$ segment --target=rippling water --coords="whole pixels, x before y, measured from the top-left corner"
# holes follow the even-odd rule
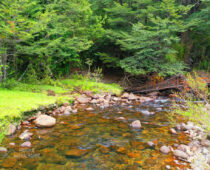
[[[165,145],[170,145],[182,143],[187,143],[187,137],[182,134],[172,136],[168,131],[171,127],[169,122],[168,115],[170,112],[170,101],[166,98],[160,98],[152,102],[143,103],[143,104],[134,103],[128,106],[116,105],[102,110],[98,107],[94,107],[95,111],[86,111],[81,107],[78,113],[68,116],[61,116],[57,117],[57,123],[55,127],[47,129],[39,129],[32,125],[23,127],[15,136],[4,140],[3,145],[9,149],[8,153],[0,155],[0,169],[38,169],[42,170],[55,169],[133,169],[165,169],[165,165],[170,165],[172,169],[179,167],[182,169],[188,165],[186,163],[175,160],[172,154],[166,155],[160,153],[159,150],[160,146]],[[21,148],[20,145],[23,141],[17,137],[26,129],[27,129],[34,134],[31,140],[32,146],[31,148]],[[140,120],[142,123],[142,130],[134,130],[130,127],[130,123],[135,120]],[[147,143],[147,142],[152,140],[156,147],[149,147]],[[117,117],[124,117],[125,120],[118,121]],[[149,116],[147,111],[156,113],[153,115]],[[8,146],[11,142],[17,144],[14,146]]]

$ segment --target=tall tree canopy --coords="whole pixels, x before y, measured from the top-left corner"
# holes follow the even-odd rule
[[[171,75],[180,73],[187,67],[194,66],[208,70],[210,61],[209,52],[209,48],[210,22],[208,18],[210,11],[209,0],[193,0],[189,1],[165,0],[101,0],[99,1],[91,0],[8,0],[0,2],[0,81],[13,77],[19,79],[33,77],[32,79],[41,79],[47,76],[54,77],[68,75],[72,67],[81,67],[87,58],[93,60],[93,66],[107,68],[111,67],[116,68],[133,75],[156,73],[163,75]]]

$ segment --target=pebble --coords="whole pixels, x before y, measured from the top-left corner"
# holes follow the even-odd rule
[[[150,147],[154,147],[155,145],[152,141],[148,141],[147,143]]]
[[[9,143],[10,146],[15,146],[15,143]]]
[[[27,141],[23,143],[22,142],[21,147],[31,147],[31,142],[29,141]]]
[[[138,120],[136,120],[134,121],[129,125],[133,128],[138,129],[142,128],[141,127],[141,122]]]
[[[7,148],[3,147],[0,147],[0,153],[3,152],[7,152]]]
[[[95,110],[91,107],[84,109],[87,111],[91,111]]]
[[[172,128],[169,130],[171,134],[177,134],[176,130],[173,128]]]
[[[169,170],[171,169],[170,165],[166,165],[166,169]]]

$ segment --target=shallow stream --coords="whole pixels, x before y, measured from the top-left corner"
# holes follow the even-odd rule
[[[118,105],[103,109],[92,106],[95,111],[85,111],[84,106],[80,106],[78,113],[67,116],[60,116],[56,117],[57,123],[55,127],[46,129],[37,128],[33,125],[28,126],[26,125],[21,128],[15,136],[5,139],[2,145],[8,148],[8,152],[0,155],[0,169],[38,169],[42,170],[57,169],[61,170],[64,169],[129,169],[133,170],[138,169],[165,169],[168,164],[172,170],[178,167],[182,170],[189,165],[184,162],[176,160],[171,153],[167,155],[160,153],[159,148],[163,145],[168,145],[172,146],[175,144],[188,143],[188,138],[183,134],[173,135],[169,133],[170,125],[168,115],[170,112],[170,101],[166,98],[160,98],[153,101],[142,103],[144,104],[134,103],[126,106]],[[31,140],[32,148],[23,148],[19,146],[24,142],[18,136],[27,129],[34,134]],[[142,130],[135,130],[130,127],[130,123],[135,120],[140,120],[142,124]],[[146,142],[151,141],[156,145],[151,148]],[[145,115],[146,111],[154,112],[154,115]],[[126,120],[117,120],[118,117],[124,117]],[[15,146],[9,145],[11,143],[15,143]]]

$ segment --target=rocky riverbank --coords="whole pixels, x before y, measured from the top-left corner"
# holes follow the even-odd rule
[[[45,113],[46,114],[39,112],[34,116],[20,123],[22,124],[18,126],[10,125],[9,130],[7,135],[10,136],[14,135],[18,129],[21,129],[21,125],[30,126],[32,125],[38,128],[49,128],[55,126],[57,122],[54,117],[61,116],[67,116],[72,114],[76,114],[81,107],[87,111],[93,111],[95,106],[99,107],[100,109],[104,109],[109,107],[113,107],[114,105],[118,104],[123,106],[132,107],[132,103],[137,105],[141,103],[153,101],[158,98],[157,94],[149,94],[148,97],[142,96],[138,96],[133,94],[125,93],[120,96],[113,95],[108,93],[100,94],[93,94],[90,92],[85,92],[80,96],[75,98],[74,104],[69,105],[68,103],[64,103],[63,106],[56,108]],[[187,144],[175,144],[172,146],[164,146],[160,147],[160,151],[164,154],[168,154],[172,153],[177,159],[191,164],[192,169],[201,170],[209,167],[210,161],[210,154],[209,150],[210,144],[209,136],[207,134],[204,129],[196,125],[191,122],[178,124],[173,128],[168,131],[173,135],[177,135],[177,133],[183,133],[189,136],[191,140],[191,142]],[[32,147],[32,142],[30,141],[33,135],[29,130],[26,130],[18,136],[23,141],[19,146],[23,148],[28,148]],[[137,129],[141,129],[143,125],[141,124],[141,120],[133,120],[130,124],[130,128]],[[151,116],[156,113],[146,110],[141,112],[146,116]],[[116,121],[126,121],[125,117],[116,117]],[[0,152],[3,153],[7,152],[7,148],[3,147],[0,147]],[[149,147],[154,147],[156,144],[151,141],[147,143]],[[177,160],[174,160],[176,164],[180,164]],[[11,146],[16,145],[15,143],[10,143]],[[165,168],[170,169],[169,164]],[[161,111],[162,107],[156,109]]]

